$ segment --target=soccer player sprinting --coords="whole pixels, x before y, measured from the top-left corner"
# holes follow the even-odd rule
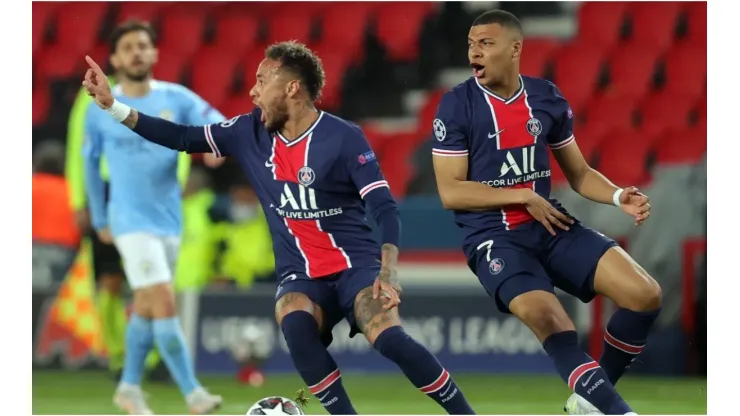
[[[661,292],[659,285],[612,240],[574,220],[556,200],[548,199],[551,188],[548,146],[565,173],[572,188],[587,199],[606,204],[614,204],[640,224],[650,216],[648,198],[633,187],[621,189],[589,166],[582,156],[573,135],[573,114],[567,102],[555,85],[545,80],[519,75],[519,61],[523,48],[521,24],[514,15],[502,11],[489,11],[477,18],[469,31],[468,54],[474,76],[444,94],[433,124],[433,160],[438,188],[444,207],[455,211],[456,223],[466,232],[463,247],[470,267],[502,312],[514,314],[532,330],[554,362],[557,371],[574,393],[567,401],[566,410],[572,414],[625,414],[633,412],[613,387],[644,346],[650,329],[660,310]],[[555,286],[588,303],[598,293],[612,299],[619,307],[607,326],[604,352],[598,363],[580,348],[574,325],[553,292]]]
[[[115,244],[122,258],[126,276],[134,294],[134,310],[127,327],[123,374],[114,397],[115,404],[131,414],[152,414],[140,387],[146,356],[155,344],[185,399],[192,414],[208,413],[220,405],[222,397],[209,394],[198,382],[176,313],[175,299],[171,282],[179,249],[181,225],[181,195],[177,174],[178,152],[147,141],[113,120],[97,106],[90,106],[86,119],[83,150],[85,161],[85,177],[92,225],[103,243]],[[221,121],[224,117],[184,86],[152,80],[152,67],[156,62],[155,34],[147,24],[130,22],[116,29],[113,33],[111,63],[116,69],[118,81],[111,94],[117,99],[174,121],[198,124]],[[99,172],[100,158],[104,153],[108,161],[110,188],[106,203],[105,188]],[[106,78],[99,79],[108,86]]]
[[[250,93],[258,109],[220,124],[192,127],[150,116],[129,107],[113,97],[99,67],[88,57],[89,69],[83,83],[99,105],[116,120],[152,142],[186,152],[212,152],[217,156],[229,155],[235,158],[247,174],[264,209],[272,235],[279,283],[277,288],[275,313],[297,370],[314,395],[331,414],[356,414],[341,381],[340,371],[327,349],[332,339],[331,329],[344,318],[352,327],[350,337],[361,331],[377,351],[397,364],[412,383],[451,414],[474,414],[456,383],[431,353],[403,330],[397,310],[400,288],[394,278],[400,230],[398,210],[372,150],[358,126],[314,108],[324,83],[324,73],[320,59],[301,43],[285,42],[270,46],[256,73],[257,81]],[[369,206],[382,232],[382,243],[378,244],[365,220],[365,203]]]

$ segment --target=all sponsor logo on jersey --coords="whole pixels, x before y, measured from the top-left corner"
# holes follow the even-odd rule
[[[311,185],[314,181],[316,176],[314,170],[307,166],[303,166],[298,172],[297,179],[302,185],[307,186]]]
[[[545,170],[537,171],[535,164],[535,156],[536,146],[525,146],[518,149],[513,149],[506,152],[506,158],[500,168],[500,174],[498,179],[481,181],[480,182],[492,187],[503,187],[514,186],[519,184],[533,181],[542,178],[546,178],[551,176],[551,170]],[[513,173],[514,177],[508,178],[503,177]]]
[[[297,186],[297,193],[291,189],[291,184],[285,182],[281,195],[280,206],[275,208],[277,214],[283,217],[291,219],[309,219],[314,220],[342,214],[342,208],[320,209],[318,205],[315,190],[306,186],[300,185]]]

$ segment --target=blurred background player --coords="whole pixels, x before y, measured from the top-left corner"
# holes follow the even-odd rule
[[[331,328],[346,317],[352,328],[349,336],[362,332],[377,351],[398,365],[412,383],[451,414],[475,414],[462,392],[434,355],[404,332],[397,310],[400,288],[395,278],[400,227],[397,207],[375,157],[361,130],[355,125],[317,109],[314,105],[325,82],[324,71],[320,59],[304,45],[296,42],[281,42],[267,48],[264,59],[257,68],[256,83],[250,93],[259,109],[222,123],[196,127],[186,126],[141,113],[116,99],[112,94],[103,71],[90,57],[85,58],[90,66],[83,83],[98,105],[115,120],[154,143],[192,153],[211,151],[217,156],[233,155],[255,185],[263,205],[269,207],[268,220],[273,236],[279,280],[275,313],[297,370],[311,391],[330,414],[357,414],[341,382],[341,373],[326,348],[331,342]],[[381,231],[380,248],[365,220],[365,204],[369,207]]]
[[[80,88],[71,110],[68,123],[66,164],[65,173],[69,188],[70,202],[78,228],[91,240],[93,273],[97,291],[96,301],[103,339],[106,348],[109,371],[115,380],[119,381],[122,373],[124,358],[127,309],[123,294],[125,278],[119,253],[114,245],[103,243],[91,227],[85,194],[83,148],[85,120],[90,106],[93,102],[84,89]],[[155,347],[147,357],[146,364],[149,379],[153,381],[163,381],[169,378],[166,368],[162,363]],[[190,157],[186,154],[181,154],[178,164],[178,180],[183,184],[189,175]],[[105,182],[105,198],[109,193],[109,176],[107,162],[103,155],[100,166],[101,179]],[[115,76],[110,76],[109,81],[111,86],[115,85]]]
[[[574,392],[566,406],[569,414],[627,414],[633,412],[613,387],[644,347],[651,327],[660,312],[661,290],[657,282],[611,239],[573,219],[555,199],[548,201],[551,187],[548,147],[552,150],[572,189],[587,199],[604,204],[615,205],[634,218],[635,226],[641,225],[650,215],[649,200],[634,187],[620,189],[587,164],[573,136],[573,112],[559,90],[549,81],[520,75],[519,62],[523,49],[523,33],[519,20],[511,13],[496,9],[482,14],[473,23],[468,36],[468,55],[473,76],[443,96],[434,124],[434,164],[440,196],[445,207],[456,211],[456,221],[466,234],[463,246],[470,267],[502,312],[514,314],[528,326],[542,343],[563,379]],[[619,307],[607,326],[605,350],[598,363],[581,349],[574,325],[555,294],[555,286],[589,303],[597,293],[612,299]]]
[[[115,245],[121,255],[126,276],[134,294],[134,310],[127,326],[123,372],[114,400],[119,407],[132,414],[151,414],[140,387],[146,356],[155,343],[192,413],[200,414],[209,412],[220,405],[222,398],[210,394],[198,383],[183,337],[176,311],[172,281],[179,251],[182,216],[180,188],[177,178],[178,154],[162,147],[150,144],[115,123],[95,106],[89,106],[85,119],[83,152],[85,157],[85,180],[92,227],[103,244]],[[132,20],[116,28],[112,36],[110,61],[116,72],[117,85],[114,93],[118,99],[135,104],[166,118],[192,124],[202,124],[222,120],[223,116],[184,86],[153,80],[151,71],[157,60],[156,36],[148,24]],[[108,162],[110,187],[108,193],[99,169],[103,154]]]

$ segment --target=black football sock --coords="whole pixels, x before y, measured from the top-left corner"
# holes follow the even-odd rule
[[[632,363],[642,351],[646,343],[649,332],[655,320],[660,313],[660,309],[646,312],[636,312],[621,308],[614,313],[607,326],[604,339],[604,349],[599,361],[600,366],[604,369],[612,384],[616,384]]]
[[[576,331],[563,331],[549,336],[543,343],[543,347],[553,361],[557,370],[570,389],[588,401],[604,414],[616,414],[622,415],[633,411],[618,394],[604,371],[593,359],[580,349]]]
[[[313,316],[307,312],[301,311],[296,311],[288,314],[283,318],[281,327],[296,369],[312,393],[330,414],[349,415],[357,414],[350,401],[341,381],[341,374],[335,362],[321,341],[319,328]]]
[[[437,402],[449,415],[471,415],[476,414],[466,400],[463,394],[447,371],[443,368],[434,355],[423,346],[406,334],[402,327],[394,326],[382,332],[375,341],[374,348],[384,356],[397,364],[410,381],[424,393]]]

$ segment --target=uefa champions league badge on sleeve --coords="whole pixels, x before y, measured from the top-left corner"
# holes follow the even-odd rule
[[[441,142],[445,139],[446,135],[446,128],[444,123],[439,119],[435,119],[433,122],[433,128],[434,134],[436,139]]]

